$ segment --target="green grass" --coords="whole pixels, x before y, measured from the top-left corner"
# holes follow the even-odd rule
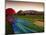
[[[34,24],[33,24],[35,20],[33,19],[41,19],[39,20],[43,19],[43,15],[27,15],[29,16],[23,15],[12,15],[16,18],[20,18],[25,20],[29,20],[27,21],[32,22],[32,24],[28,26],[25,27],[27,27],[33,30],[33,29],[39,32],[43,32],[44,31],[44,27],[40,27]],[[11,29],[11,27],[9,23],[7,23],[7,30],[10,30],[7,32],[12,32]]]
[[[35,19],[39,19],[42,20],[40,19],[44,20],[44,16],[42,15],[27,15],[29,16],[25,15],[16,15],[13,17],[18,18],[19,18],[30,21],[34,21]]]
[[[44,20],[44,16],[42,15],[16,15],[13,17],[18,18],[20,18],[25,20],[29,20],[27,21],[32,22],[32,25],[30,26],[28,26],[28,28],[36,30],[39,32],[42,32],[44,29],[44,27],[40,27],[34,24],[33,24],[36,18],[37,19],[42,20],[40,19]]]

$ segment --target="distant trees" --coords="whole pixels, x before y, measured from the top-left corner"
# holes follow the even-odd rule
[[[17,12],[17,15],[25,15],[24,11],[20,10]]]
[[[25,11],[19,10],[17,14],[18,15],[44,15],[44,12],[39,12],[32,10],[27,10]]]

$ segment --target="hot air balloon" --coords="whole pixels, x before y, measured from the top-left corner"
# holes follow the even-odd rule
[[[14,17],[12,15],[16,14],[16,11],[15,10],[11,8],[7,8],[5,11],[6,17],[6,32],[9,33],[13,33],[12,24],[10,23],[14,20],[12,18]]]

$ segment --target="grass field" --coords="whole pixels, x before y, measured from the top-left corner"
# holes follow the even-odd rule
[[[38,32],[43,32],[44,31],[44,16],[43,15],[14,15],[13,17],[22,19],[22,20],[25,20],[33,24],[30,25],[29,26],[24,26],[32,30],[38,31],[36,33]],[[8,22],[6,26],[7,26],[7,31],[10,32],[12,31],[11,28],[12,26],[10,26],[10,24]],[[21,23],[20,23],[21,24]],[[22,25],[21,25],[22,26]],[[26,29],[26,28],[25,29]],[[8,30],[9,30],[9,31]],[[28,32],[29,33],[29,32]]]
[[[33,28],[35,25],[35,28],[34,29],[38,31],[41,32],[43,31],[44,27],[44,16],[42,15],[16,15],[13,17],[17,18],[21,18],[20,19],[26,20],[33,23],[31,26],[27,26],[30,28]],[[38,29],[36,29],[36,28],[37,28]]]
[[[26,20],[30,21],[29,22],[31,21],[32,22],[38,21],[36,22],[42,22],[43,24],[44,20],[44,16],[42,15],[16,15],[13,17],[18,18],[20,18]]]

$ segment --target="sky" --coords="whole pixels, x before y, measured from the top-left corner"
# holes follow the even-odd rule
[[[27,10],[31,10],[42,11],[43,13],[44,9],[44,4],[42,3],[35,2],[37,3],[33,2],[6,2],[6,10],[8,8],[12,8],[17,12],[20,10],[24,10],[22,11]]]

